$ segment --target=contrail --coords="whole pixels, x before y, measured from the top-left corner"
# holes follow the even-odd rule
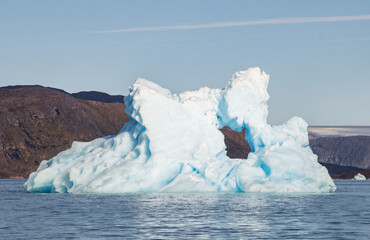
[[[249,21],[227,22],[214,23],[193,25],[179,25],[167,26],[149,27],[145,27],[129,28],[108,30],[98,31],[90,31],[90,33],[122,33],[135,32],[158,31],[179,30],[202,29],[218,28],[231,27],[250,26],[261,25],[284,24],[309,23],[332,22],[364,21],[370,20],[370,15],[360,15],[356,16],[343,16],[321,17],[305,17],[285,18],[269,19]]]

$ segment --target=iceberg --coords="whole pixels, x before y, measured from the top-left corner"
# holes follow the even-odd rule
[[[356,175],[355,175],[353,179],[356,180],[366,180],[366,178],[363,174],[359,173]]]
[[[333,192],[336,188],[325,167],[321,166],[309,147],[307,124],[302,118],[294,117],[282,125],[272,126],[267,123],[268,108],[267,103],[269,96],[267,90],[269,75],[257,68],[252,68],[235,73],[224,89],[212,89],[204,87],[196,91],[188,91],[178,94],[173,94],[168,90],[144,79],[138,79],[129,89],[129,94],[124,100],[130,120],[117,135],[105,137],[88,142],[74,142],[71,148],[60,153],[48,161],[42,161],[37,171],[31,174],[24,187],[29,192],[76,193],[114,193],[139,192]],[[226,154],[224,136],[218,129],[227,126],[236,131],[245,130],[245,137],[252,150],[247,159],[230,159]]]

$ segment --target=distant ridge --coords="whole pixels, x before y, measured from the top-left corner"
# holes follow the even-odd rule
[[[61,89],[54,88],[50,87],[45,87],[41,85],[12,85],[14,86],[10,86],[0,87],[0,89],[16,89],[30,87],[38,87],[45,88],[58,91],[72,96],[76,98],[77,99],[95,101],[106,103],[123,103],[124,97],[123,95],[110,95],[106,93],[97,91],[83,91],[75,93],[69,93]]]
[[[370,136],[370,126],[309,126],[308,129],[310,139],[325,137],[343,137],[358,136],[362,135],[363,136]]]
[[[0,87],[0,90],[5,89],[15,89],[35,87],[44,88],[54,90],[67,94],[71,95],[71,94],[61,89],[54,88],[50,87],[45,87],[41,85],[10,85],[8,86]]]
[[[74,93],[70,94],[74,97],[78,99],[87,100],[97,101],[105,103],[114,103],[118,102],[119,103],[123,103],[124,97],[123,95],[110,95],[106,93],[95,91],[81,91],[83,92]]]

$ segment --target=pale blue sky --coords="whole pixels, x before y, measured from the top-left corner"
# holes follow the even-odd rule
[[[0,0],[0,86],[23,84],[37,84],[64,89],[70,92],[85,90],[96,90],[114,94],[127,94],[127,88],[139,77],[144,77],[176,92],[197,89],[202,86],[223,87],[234,72],[256,66],[270,74],[269,122],[273,124],[281,123],[296,115],[302,117],[311,125],[370,125],[370,19],[370,1],[327,1],[323,0],[317,1],[199,1],[76,1],[10,1]],[[282,18],[309,18],[303,23],[284,24]],[[252,21],[267,20],[277,24],[249,25]],[[219,27],[225,23],[248,22],[242,26]],[[177,29],[183,26],[207,25],[199,29]],[[165,26],[176,26],[172,29],[161,31],[148,31]],[[347,22],[340,18],[331,18],[331,23],[321,17],[339,17],[350,16]],[[96,33],[118,29],[125,31],[113,33]],[[145,31],[126,31],[132,28],[146,28]],[[356,17],[365,15],[364,19],[355,21]],[[214,28],[208,27],[216,23]]]

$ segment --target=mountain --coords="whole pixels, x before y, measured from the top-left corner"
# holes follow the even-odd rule
[[[42,159],[49,159],[58,153],[70,147],[73,141],[90,141],[96,138],[117,133],[128,119],[124,112],[124,103],[110,102],[111,103],[78,99],[70,94],[58,89],[47,88],[40,86],[16,86],[10,87],[0,88],[0,178],[18,177],[19,178],[28,177],[29,173],[36,170]]]
[[[310,146],[313,152],[318,156],[318,160],[322,165],[326,167],[333,178],[351,178],[358,173],[361,173],[370,179],[370,126],[310,126],[308,129],[309,132]]]
[[[310,146],[314,153],[318,155],[319,159],[319,162],[338,165],[343,166],[355,167],[363,169],[370,169],[370,136],[350,136],[348,137],[324,137],[312,139],[310,141]]]
[[[114,96],[104,93],[93,91],[75,93],[71,94],[59,89],[38,86],[12,86],[0,88],[0,178],[26,178],[31,172],[35,171],[42,160],[49,159],[64,150],[70,148],[73,141],[90,141],[96,138],[118,133],[122,127],[129,119],[124,112],[125,107],[123,102],[124,96],[118,95]],[[331,137],[327,137],[316,131],[310,138],[310,146],[318,157],[319,162],[328,168],[330,174],[336,178],[351,178],[359,171],[369,178],[370,172],[365,169],[370,169],[370,136]],[[247,158],[251,148],[244,137],[244,132],[236,132],[227,127],[219,129],[224,135],[227,154],[230,158]]]

